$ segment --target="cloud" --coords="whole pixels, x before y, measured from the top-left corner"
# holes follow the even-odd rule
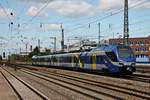
[[[13,17],[10,15],[11,12],[13,12],[13,16],[15,16],[15,12],[12,11],[11,9],[8,9],[8,8],[4,8],[3,10],[2,8],[0,8],[0,16],[1,18],[6,18],[8,16],[8,17]],[[5,9],[5,10],[4,9]]]
[[[93,16],[97,13],[100,13],[105,12],[109,10],[112,11],[117,10],[124,7],[124,0],[99,0],[99,3],[95,5],[93,4],[91,4],[85,0],[30,0],[33,1],[31,2],[36,1],[34,5],[36,4],[36,6],[31,6],[28,11],[27,14],[27,15],[32,16],[36,15],[39,10],[46,4],[45,2],[51,1],[47,7],[46,7],[44,11],[39,14],[39,16],[43,17],[47,17],[48,16],[48,12],[53,11],[59,14],[60,15],[70,17],[74,17],[89,16]],[[129,0],[129,7],[133,6],[139,3],[145,1],[143,0]],[[134,7],[137,9],[141,9],[150,8],[150,3],[148,2],[144,3],[146,4],[141,4],[141,6]],[[26,0],[21,0],[24,1],[28,1]]]
[[[109,10],[112,9],[110,10],[115,10],[121,8],[125,7],[124,6],[124,0],[99,0],[99,7],[98,8],[103,11]],[[146,0],[129,0],[129,7],[131,7],[137,5],[136,7],[134,8],[139,9],[144,8],[142,9],[150,8],[150,2],[146,1],[148,2],[142,3]],[[137,4],[142,4],[140,5]]]
[[[95,7],[94,9],[93,5],[87,3],[86,1],[82,0],[56,0],[52,2],[51,2],[48,7],[50,9],[52,9],[61,15],[72,17],[88,16],[90,16],[94,15],[95,11]]]
[[[73,17],[87,16],[91,16],[95,14],[95,10],[94,6],[88,3],[84,0],[53,0],[53,1],[49,3],[49,4],[45,9],[45,11],[54,11],[59,14],[64,16]],[[35,5],[37,6],[31,6],[28,11],[27,14],[27,15],[32,16],[36,15],[36,14],[40,8],[41,8],[45,5],[47,4],[42,2],[41,2],[37,4]],[[44,14],[44,16],[48,14],[45,13],[40,13],[42,17]],[[35,0],[31,0],[33,1]],[[41,0],[37,0],[39,1]]]
[[[53,31],[57,30],[60,30],[61,28],[61,24],[45,24],[44,27],[45,30],[55,30]]]
[[[27,14],[29,16],[33,16],[31,17],[35,16],[42,17],[47,17],[49,15],[47,13],[43,11],[41,13],[40,11],[41,7],[40,8],[33,6],[32,6],[28,9]],[[40,13],[39,13],[39,12],[40,12]]]
[[[99,3],[99,8],[102,10],[117,9],[123,7],[123,2],[124,4],[123,0],[100,0]]]
[[[145,0],[141,0],[141,2],[144,2],[144,3],[139,6],[138,5],[138,9],[149,9],[150,7],[150,2],[145,2],[143,1]],[[138,0],[134,0],[136,1]]]
[[[23,2],[27,2],[40,3],[46,3],[52,1],[56,1],[54,0],[18,0],[18,1]]]

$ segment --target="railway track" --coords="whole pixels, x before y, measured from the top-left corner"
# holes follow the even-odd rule
[[[150,66],[137,66],[136,68],[138,72],[146,73],[150,73]]]
[[[130,75],[123,76],[124,80],[125,79],[136,81],[145,82],[146,83],[150,83],[150,76],[148,75],[134,74]]]
[[[21,69],[20,71],[24,72],[24,73],[32,75],[36,77],[38,77],[53,83],[58,85],[72,90],[87,96],[91,98],[98,99],[100,99],[108,97],[112,99],[128,99],[132,97],[132,98],[137,99],[150,99],[150,92],[144,91],[139,89],[131,88],[114,84],[107,82],[106,83],[84,78],[82,78],[79,76],[68,75],[66,74],[52,72],[44,71],[40,72],[42,71],[37,69],[36,70],[33,68],[30,68],[30,70],[25,69]],[[149,77],[147,76],[138,74],[134,74],[134,76],[142,77],[147,78]],[[87,90],[88,88],[88,92],[91,91],[93,92],[88,93],[87,94]],[[74,87],[72,86],[76,86],[73,88],[78,88],[77,90],[72,88]],[[100,91],[101,89],[106,91],[106,92],[102,91]],[[85,91],[86,91],[86,93],[82,92]],[[70,87],[67,86],[70,85]],[[115,95],[113,94],[114,92],[115,94]],[[27,68],[29,67],[24,67]],[[112,91],[110,92],[107,91]],[[65,86],[64,84],[65,82]],[[32,72],[31,70],[32,69]]]
[[[38,77],[36,77],[32,75],[21,72],[19,69],[15,71],[13,68],[9,67],[5,67],[6,69],[7,70],[11,72],[25,81],[29,84],[33,86],[38,90],[44,94],[49,98],[52,100],[94,100],[90,98],[82,95],[82,94],[80,95],[79,93],[72,91],[71,90],[64,87],[58,86],[57,84],[57,86],[51,82],[49,82]]]
[[[5,68],[0,68],[1,69],[1,73],[12,88],[17,96],[18,96],[18,99],[23,100],[49,100],[47,97],[40,92],[38,91],[33,87],[18,77],[17,77],[10,72],[4,69]]]
[[[96,93],[102,94],[108,97],[114,98],[115,99],[129,99],[129,97],[132,97],[137,99],[141,98],[139,99],[150,99],[150,93],[143,91],[134,89],[121,86],[110,84],[112,83],[108,83],[98,82],[93,80],[85,79],[79,77],[71,76],[63,74],[51,73],[46,74],[44,73],[26,70],[21,70],[25,73],[33,75],[37,77],[39,77],[45,79],[49,81],[49,79],[52,79],[63,82],[64,83],[71,84],[71,85],[86,89],[90,89],[90,91],[92,91]],[[118,96],[114,96],[113,93],[106,94],[108,93],[108,91],[111,91],[112,93],[112,91],[116,93],[120,93],[120,97],[118,94]],[[105,90],[107,90],[107,91],[107,92],[103,92],[99,91],[100,87],[101,88]],[[92,88],[88,87],[89,85],[93,87]],[[83,85],[78,85],[80,84],[85,84]],[[123,96],[123,95],[127,97],[125,98]],[[101,98],[97,98],[95,99],[99,99]],[[76,84],[77,83],[79,84]],[[84,94],[85,96],[85,93]]]
[[[71,90],[81,94],[90,98],[93,100],[99,100],[104,99],[115,100],[117,99],[122,100],[122,98],[119,98],[119,97],[108,94],[106,94],[102,92],[98,92],[93,89],[92,89],[85,87],[82,86],[77,84],[75,85],[76,84],[71,84],[71,83],[60,80],[55,79],[53,78],[54,79],[41,75],[37,74],[33,72],[22,70],[18,70],[23,72],[25,72],[23,73],[29,74],[33,76],[37,77],[50,82],[58,85]]]
[[[122,75],[118,78],[123,78],[123,79],[136,81],[148,83],[150,83],[150,75],[145,75],[137,74],[133,74],[131,75]],[[22,68],[22,67],[33,70],[39,70],[41,69],[36,68],[32,66],[27,65],[30,67],[24,66],[26,65],[22,65],[18,68]],[[102,75],[101,73],[100,75]],[[110,77],[111,77],[111,76],[110,75]]]

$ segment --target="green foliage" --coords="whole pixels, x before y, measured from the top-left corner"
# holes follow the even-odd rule
[[[33,51],[36,55],[37,54],[41,52],[40,51],[38,47],[36,46]]]
[[[9,60],[14,61],[25,61],[25,58],[27,57],[17,54],[12,54],[9,58]]]
[[[45,52],[41,52],[40,55],[47,55],[51,54],[51,50],[50,49],[46,49]]]
[[[35,47],[33,51],[33,52],[30,53],[28,57],[29,57],[29,59],[33,58],[31,57],[35,55],[40,55],[40,56],[44,55],[48,55],[51,54],[51,50],[50,49],[46,49],[45,52],[40,52],[39,48],[37,47]]]
[[[29,55],[23,55],[17,54],[13,54],[10,56],[9,57],[9,61],[12,62],[20,61],[21,62],[31,62],[32,60],[31,61],[32,56],[37,55],[48,55],[52,52],[51,51],[50,49],[46,49],[45,52],[40,52],[39,48],[37,47],[35,47],[33,51],[34,52],[29,53]],[[1,60],[1,55],[0,58]]]
[[[41,54],[40,53],[40,51],[38,47],[36,46],[33,51],[34,52],[29,53],[29,56],[27,57],[32,58],[32,56],[37,55]]]

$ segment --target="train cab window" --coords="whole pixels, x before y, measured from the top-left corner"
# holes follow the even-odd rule
[[[117,57],[115,53],[113,52],[106,52],[106,54],[112,61],[117,62]]]

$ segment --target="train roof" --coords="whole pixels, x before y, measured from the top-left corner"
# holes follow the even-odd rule
[[[99,45],[101,46],[96,46],[98,47],[94,48],[90,51],[80,52],[66,53],[61,53],[48,55],[40,56],[33,56],[32,59],[37,58],[42,58],[56,56],[68,56],[68,54],[73,55],[82,55],[80,56],[86,55],[90,55],[94,53],[103,54],[106,52],[112,52],[112,51],[116,52],[117,48],[122,46],[125,47],[127,46],[121,45]]]
[[[118,47],[125,46],[123,45],[100,45],[102,46],[98,46],[98,47],[93,49],[92,51],[91,49],[91,52],[98,51],[116,51]]]
[[[49,55],[37,56],[36,55],[32,57],[32,59],[39,58],[45,58],[55,56],[67,56],[68,54],[73,55],[79,55],[81,53],[65,53],[63,54],[57,54]]]

